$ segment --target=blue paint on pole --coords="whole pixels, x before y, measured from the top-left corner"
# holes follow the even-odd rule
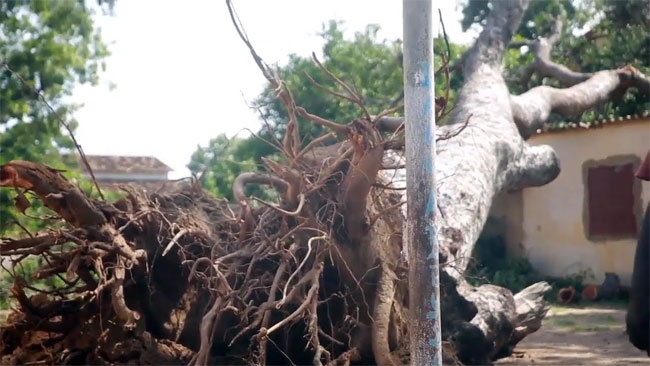
[[[408,246],[409,262],[410,321],[411,361],[412,365],[441,365],[440,313],[439,306],[438,247],[436,239],[435,219],[436,205],[434,171],[435,173],[435,144],[433,50],[433,39],[431,31],[432,5],[430,0],[403,0],[404,40],[403,46],[404,56],[404,92],[406,124],[407,225],[405,238]]]

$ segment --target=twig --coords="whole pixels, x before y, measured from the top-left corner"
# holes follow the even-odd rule
[[[464,130],[466,129],[470,120],[473,115],[474,114],[470,114],[465,121],[462,126],[452,133],[447,134],[436,138],[436,142],[443,140],[447,140],[457,136]]]
[[[393,190],[406,190],[406,187],[393,187],[391,186],[378,183],[373,183],[373,187],[384,189]],[[386,169],[388,168],[383,168]]]
[[[304,108],[300,107],[296,107],[296,112],[301,116],[308,119],[314,123],[326,127],[339,134],[346,134],[348,131],[348,127],[336,123],[315,115],[308,113]]]
[[[162,254],[163,258],[170,251],[174,244],[178,245],[180,248],[180,244],[178,242],[179,239],[189,231],[186,229],[182,229],[175,235],[169,243],[164,250]]]
[[[448,60],[452,59],[451,58],[451,52],[447,34],[446,31],[442,15],[440,8],[438,10],[439,14],[439,18],[441,25],[443,33],[443,35],[447,51],[448,56]]]
[[[372,227],[377,220],[383,215],[388,212],[400,207],[405,204],[406,204],[406,201],[402,201],[396,204],[395,204],[383,209],[379,212],[370,220],[369,227]]]
[[[317,236],[309,238],[307,245],[308,245],[308,250],[305,256],[295,271],[291,275],[287,281],[284,288],[283,293],[283,297],[278,305],[278,307],[283,304],[287,297],[287,290],[293,278],[301,269],[306,262],[309,257],[312,250],[312,242],[315,240],[323,240],[327,238],[327,235],[323,235]]]
[[[269,68],[262,59],[257,53],[254,49],[243,29],[243,27],[238,19],[231,0],[226,0],[226,2],[231,19],[239,36],[248,48],[255,62],[258,66],[267,80],[273,84],[277,88],[280,86],[276,84],[276,81],[273,77],[269,72]]]
[[[51,113],[67,130],[85,166],[88,171],[101,199],[105,202],[105,198],[97,182],[94,174],[89,164],[81,146],[76,139],[71,127],[59,116],[41,92],[28,85],[21,75],[11,69],[6,62],[2,62],[3,68],[9,72],[13,76],[18,79],[23,86],[31,91],[38,96],[40,100],[44,103]]]
[[[230,16],[238,34],[249,50],[260,70],[271,85],[278,93],[277,97],[281,100],[288,112],[289,119],[283,145],[284,152],[290,156],[294,156],[299,144],[299,128],[295,114],[295,103],[290,91],[278,76],[276,72],[272,72],[270,68],[256,52],[238,19],[231,0],[226,0],[226,2]]]
[[[298,160],[308,152],[310,151],[319,144],[322,143],[327,140],[336,136],[336,133],[332,132],[330,132],[326,134],[314,139],[306,146],[295,156],[295,160]]]
[[[401,164],[397,165],[393,165],[383,166],[379,169],[386,170],[390,170],[405,169],[406,167],[406,165],[404,164]]]
[[[363,102],[362,97],[357,93],[346,83],[337,77],[320,62],[314,52],[312,52],[312,58],[321,69],[331,78],[338,84],[344,88],[349,94],[352,98],[355,103],[361,108],[364,114],[368,121],[371,121],[371,115]]]
[[[440,118],[445,115],[445,111],[449,102],[449,96],[451,87],[450,84],[450,76],[449,69],[447,66],[451,59],[451,52],[449,43],[448,38],[444,24],[443,18],[440,9],[438,9],[440,22],[442,27],[443,35],[446,46],[447,52],[447,56],[445,61],[445,65],[443,65],[444,69],[445,77],[445,90],[444,103],[441,108],[439,114],[435,117]]]
[[[399,103],[399,104],[384,110],[381,112],[376,116],[374,118],[372,121],[376,124],[380,121],[386,116],[395,112],[403,108],[404,104],[403,103]]]
[[[336,97],[344,99],[349,101],[353,103],[357,103],[356,99],[345,94],[334,91],[324,86],[313,79],[310,74],[305,71],[303,73],[313,85],[322,90]]]
[[[24,226],[16,219],[15,219],[12,221],[27,234],[30,238],[34,238],[34,237],[25,226]]]
[[[242,92],[242,98],[243,98],[246,105],[251,109],[253,109],[258,112],[259,116],[262,120],[271,136],[275,141],[276,145],[275,148],[282,146],[282,144],[278,139],[273,132],[274,132],[269,123],[267,119],[262,112],[261,108],[258,106],[249,104]]]
[[[312,279],[312,286],[308,292],[307,297],[303,303],[291,314],[274,325],[265,332],[267,336],[291,321],[304,312],[311,303],[313,297],[317,295],[319,287],[319,279],[320,271],[314,275]],[[323,266],[319,264],[320,268]]]
[[[292,211],[287,211],[270,202],[267,202],[259,198],[253,196],[252,199],[261,203],[264,205],[284,214],[290,216],[295,216],[299,215],[302,210],[305,201],[305,197],[304,194],[299,194],[298,196],[300,200],[298,206],[295,211],[291,212]]]

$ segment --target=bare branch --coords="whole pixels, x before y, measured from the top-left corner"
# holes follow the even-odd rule
[[[246,201],[245,188],[246,185],[255,183],[259,184],[263,184],[271,186],[282,193],[286,191],[288,186],[287,182],[281,179],[276,177],[255,172],[245,172],[238,176],[233,183],[233,195],[238,202]]]
[[[547,86],[538,86],[518,96],[510,95],[513,117],[522,137],[527,138],[535,131],[541,128],[552,112],[566,117],[578,115],[588,109],[600,104],[609,99],[611,93],[620,90],[624,90],[630,87],[636,87],[642,92],[648,93],[650,89],[650,80],[632,66],[627,66],[619,69],[602,71],[596,73],[585,81],[568,88],[560,89]]]
[[[524,45],[529,46],[535,58],[534,62],[524,68],[522,72],[522,78],[521,82],[526,85],[534,72],[541,78],[546,77],[551,77],[559,81],[566,86],[571,86],[584,81],[591,77],[592,73],[575,72],[563,65],[555,63],[551,59],[551,54],[553,47],[559,40],[561,35],[563,23],[561,19],[557,18],[553,25],[551,33],[548,37],[540,37],[534,41],[512,42],[509,47],[520,47]]]
[[[452,132],[448,132],[443,135],[436,138],[436,142],[444,140],[447,140],[457,136],[466,129],[473,114],[470,114],[466,119],[464,123],[456,130]]]
[[[349,101],[353,103],[356,103],[356,99],[347,95],[332,90],[324,86],[316,81],[305,71],[304,74],[313,85],[322,90],[336,97],[344,99]]]
[[[331,138],[335,138],[336,134],[337,133],[331,132],[317,138],[313,140],[306,146],[297,154],[296,153],[295,159],[298,160],[308,152],[310,151],[318,145],[326,141]]]
[[[362,110],[365,116],[369,120],[371,120],[371,116],[363,101],[362,96],[357,93],[353,88],[343,81],[337,77],[322,64],[317,58],[315,53],[312,53],[312,58],[323,71],[346,91],[349,95],[351,99],[345,98],[352,101],[358,105]]]
[[[265,77],[276,89],[280,87],[273,75],[268,66],[263,60],[257,53],[253,47],[243,29],[243,27],[238,20],[231,0],[226,0],[226,2],[231,19],[236,30],[241,39],[245,44],[248,48],[254,60],[258,67],[262,72]]]
[[[305,109],[301,107],[297,107],[296,112],[301,116],[308,119],[312,122],[319,125],[330,129],[338,134],[345,135],[348,131],[347,127],[325,119],[321,117],[308,113]]]
[[[241,24],[238,20],[231,0],[226,0],[227,7],[233,24],[238,34],[249,50],[254,60],[264,76],[269,82],[274,89],[278,91],[278,97],[282,102],[287,110],[289,118],[286,134],[284,140],[284,149],[290,156],[294,155],[299,147],[299,129],[295,114],[295,103],[293,97],[288,89],[278,76],[263,60],[257,53],[252,45]]]
[[[403,109],[404,105],[403,103],[400,103],[396,105],[386,109],[381,112],[376,116],[373,117],[372,122],[376,124],[380,121],[382,121],[384,117],[397,111],[401,109]]]
[[[59,116],[41,92],[28,85],[21,75],[12,70],[5,62],[2,62],[3,68],[9,72],[13,76],[20,81],[23,86],[36,94],[49,110],[52,115],[56,117],[60,124],[64,126],[73,141],[75,146],[86,169],[90,175],[96,189],[102,200],[106,200],[97,182],[93,171],[80,144],[78,142],[69,124]]]
[[[283,209],[272,203],[268,202],[256,197],[251,197],[255,200],[261,203],[266,206],[271,208],[283,214],[290,216],[298,216],[302,210],[305,200],[305,198],[303,194],[301,194],[297,197],[299,198],[299,202],[298,206],[295,211],[287,211]]]

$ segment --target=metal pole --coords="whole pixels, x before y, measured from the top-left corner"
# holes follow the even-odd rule
[[[409,267],[411,365],[442,365],[439,281],[438,243],[436,239],[435,220],[435,184],[434,173],[435,137],[432,17],[432,0],[403,0],[403,51],[406,130],[407,236]]]

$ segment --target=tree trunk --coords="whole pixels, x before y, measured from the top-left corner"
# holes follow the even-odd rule
[[[552,148],[546,145],[530,146],[524,140],[541,128],[552,112],[567,116],[576,115],[608,99],[611,93],[632,86],[647,94],[650,85],[647,77],[630,66],[616,70],[607,70],[592,74],[577,73],[550,61],[550,49],[558,39],[562,23],[557,23],[552,36],[529,42],[534,51],[537,60],[527,68],[527,72],[537,72],[543,76],[552,76],[571,87],[565,90],[540,85],[519,96],[511,96],[502,75],[503,55],[528,4],[527,0],[494,1],[486,24],[476,43],[462,58],[465,82],[458,96],[450,124],[439,128],[436,171],[438,208],[437,227],[444,273],[441,281],[452,282],[442,289],[455,288],[458,293],[446,293],[442,311],[443,318],[455,315],[452,322],[444,322],[443,333],[455,339],[460,361],[472,364],[481,364],[509,354],[514,346],[528,334],[538,330],[548,309],[543,298],[551,287],[544,282],[535,284],[513,296],[507,289],[486,285],[475,288],[466,283],[463,277],[476,242],[485,223],[494,197],[502,190],[514,190],[547,184],[560,174],[559,162]],[[398,187],[403,187],[405,174],[403,170],[385,171],[383,177]],[[458,304],[448,298],[458,297],[458,303],[468,302],[472,308],[461,321],[455,316],[464,313],[453,308]],[[393,154],[386,165],[404,165],[404,160]]]

